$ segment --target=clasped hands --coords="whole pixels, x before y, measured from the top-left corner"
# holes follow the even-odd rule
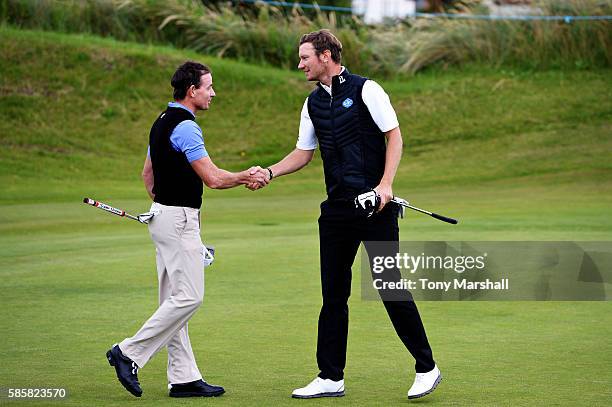
[[[259,166],[254,166],[245,171],[247,178],[247,182],[245,183],[245,187],[253,191],[264,187],[270,183],[270,174],[268,170]]]

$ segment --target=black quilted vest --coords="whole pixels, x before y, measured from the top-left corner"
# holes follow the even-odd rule
[[[314,127],[322,157],[324,168],[326,187],[329,200],[350,200],[360,193],[376,187],[382,178],[384,172],[386,147],[384,134],[377,126],[362,99],[362,89],[367,78],[352,74],[345,69],[341,74],[332,78],[332,96],[320,84],[308,97],[308,111]]]
[[[202,203],[203,183],[191,166],[184,153],[175,151],[171,144],[170,137],[175,127],[184,120],[194,120],[194,115],[182,108],[168,107],[166,111],[162,113],[154,123],[150,131],[149,144],[154,176],[154,184],[153,191],[155,195],[154,201],[164,205],[189,207],[199,209]]]

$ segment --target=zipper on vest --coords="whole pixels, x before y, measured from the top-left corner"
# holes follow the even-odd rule
[[[329,102],[330,111],[331,129],[332,135],[334,135],[334,130],[335,126],[334,121],[334,117],[333,100],[333,96],[330,95],[330,104]],[[336,144],[336,140],[334,136],[334,144]]]
[[[334,145],[336,154],[340,157],[340,150],[338,144],[337,138],[335,132],[335,117],[333,105],[333,97],[334,96],[330,95],[330,112],[331,128],[331,132],[330,132]],[[342,178],[344,174],[344,164],[345,163],[341,162],[342,170]]]

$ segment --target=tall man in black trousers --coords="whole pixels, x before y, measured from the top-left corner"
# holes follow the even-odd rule
[[[323,161],[328,199],[322,203],[319,221],[321,272],[323,302],[318,325],[317,360],[320,373],[309,385],[293,391],[292,398],[338,397],[344,395],[344,374],[348,329],[348,301],[351,285],[351,268],[360,243],[364,241],[388,241],[397,248],[399,233],[397,218],[398,210],[395,204],[386,205],[393,198],[392,183],[402,154],[402,138],[395,112],[385,91],[375,82],[350,73],[341,63],[342,44],[326,29],[301,36],[298,68],[304,72],[307,80],[318,82],[316,89],[307,97],[302,110],[297,147],[281,161],[263,170],[270,179],[295,172],[310,162],[318,145]],[[433,391],[441,379],[441,374],[435,363],[417,307],[412,300],[383,301],[396,332],[416,361],[416,378],[408,393],[409,398],[421,397]],[[356,195],[373,189],[381,196],[381,203],[378,212],[370,218],[356,216],[353,202]],[[253,184],[249,188],[256,189],[258,185]]]

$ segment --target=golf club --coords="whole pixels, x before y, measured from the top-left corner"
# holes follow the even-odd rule
[[[355,199],[355,207],[365,213],[367,217],[371,217],[379,206],[381,201],[380,197],[374,190],[358,195]],[[418,208],[409,204],[405,199],[395,197],[390,201],[400,206],[400,217],[403,218],[404,214],[404,208],[408,208],[431,216],[439,220],[452,224],[456,224],[459,222],[455,219],[451,218]]]
[[[88,198],[84,198],[83,203],[93,206],[113,214],[117,215],[121,217],[126,217],[133,220],[137,221],[141,223],[147,224],[150,218],[141,220],[140,216],[134,216],[129,214],[123,210],[115,208],[111,206],[101,202]]]
[[[442,221],[452,224],[457,224],[458,220],[441,215],[422,209],[416,207],[411,205],[405,200],[401,198],[395,197],[390,200],[398,205],[402,208],[400,215],[403,219],[403,208],[407,208],[426,214],[435,218]]]
[[[123,210],[119,209],[98,201],[88,198],[84,198],[83,203],[96,207],[110,213],[137,221],[143,224],[148,224],[153,217],[160,212],[155,210],[134,216],[129,214]],[[202,253],[206,267],[212,264],[214,260],[215,248],[204,244],[202,246]]]

